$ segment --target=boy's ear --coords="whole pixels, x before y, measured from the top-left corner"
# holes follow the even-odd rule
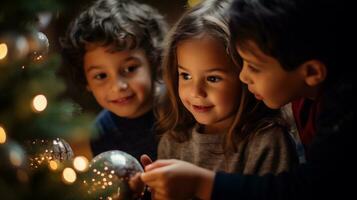
[[[305,83],[310,86],[315,86],[319,84],[325,80],[327,75],[327,69],[325,64],[318,60],[311,60],[306,62],[301,65],[302,72],[305,79]]]

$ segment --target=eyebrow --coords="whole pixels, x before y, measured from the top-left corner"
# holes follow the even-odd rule
[[[226,70],[225,70],[220,67],[216,67],[205,71],[206,72],[218,72],[216,71],[220,72],[224,72],[224,73],[228,71]],[[185,68],[185,67],[178,65],[178,68],[186,71],[190,71]]]

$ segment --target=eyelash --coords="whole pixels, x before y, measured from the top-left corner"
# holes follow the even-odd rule
[[[208,76],[207,79],[207,81],[215,83],[220,81],[221,80],[223,79],[217,76]]]
[[[128,74],[133,73],[136,71],[139,66],[137,65],[131,65],[133,66],[126,67],[123,71],[124,74]]]
[[[187,73],[182,72],[178,74],[180,75],[179,76],[183,78],[181,79],[187,80],[191,79],[191,76]],[[190,78],[187,78],[188,77]]]
[[[222,81],[222,78],[218,76],[208,76],[206,79],[207,81],[215,83],[220,81],[221,79]],[[191,78],[191,76],[187,73],[182,72],[178,74],[180,75],[178,76],[182,77],[183,80],[190,80]]]
[[[94,79],[98,80],[102,80],[106,78],[107,77],[106,73],[99,73],[95,75],[94,78]]]

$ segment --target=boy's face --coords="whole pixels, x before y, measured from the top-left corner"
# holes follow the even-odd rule
[[[105,47],[92,44],[93,45],[87,45],[86,52],[84,56],[84,70],[88,85],[86,86],[93,94],[98,103],[104,108],[112,112],[121,117],[130,118],[135,118],[141,116],[152,108],[152,82],[150,66],[144,51],[142,50],[125,50],[117,52],[112,52],[108,51],[108,47]]]
[[[179,43],[177,49],[178,75],[178,84],[179,96],[186,109],[190,111],[195,118],[199,123],[204,124],[206,128],[220,128],[221,130],[228,129],[234,118],[238,106],[241,93],[241,83],[238,77],[238,71],[226,53],[224,46],[219,42],[206,36],[200,39],[193,39],[185,40]]]
[[[275,59],[265,54],[259,49],[255,43],[250,41],[246,43],[248,48],[243,49],[237,46],[237,50],[243,60],[243,67],[239,76],[242,82],[248,85],[249,91],[253,93],[257,99],[261,100],[269,107],[275,109],[279,108],[288,103],[296,99],[304,96],[304,93],[307,89],[304,78],[299,68],[292,71],[288,71],[284,70],[279,62]]]

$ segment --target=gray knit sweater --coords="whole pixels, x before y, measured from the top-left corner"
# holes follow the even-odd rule
[[[223,153],[222,145],[223,134],[203,134],[198,132],[198,126],[195,126],[192,130],[189,140],[181,143],[177,141],[169,134],[164,134],[160,141],[158,149],[158,159],[180,159],[192,163],[201,167],[216,171],[235,172],[246,174],[251,174],[262,175],[268,173],[276,174],[290,169],[293,165],[297,163],[297,159],[295,151],[288,133],[283,130],[279,127],[274,127],[258,133],[252,140],[246,143],[242,142],[236,153],[232,152],[227,152],[225,156]]]

